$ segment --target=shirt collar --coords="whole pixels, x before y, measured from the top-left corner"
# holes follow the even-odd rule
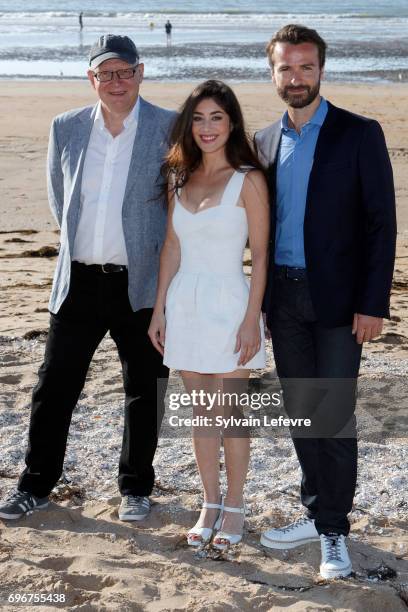
[[[326,117],[328,110],[328,106],[327,102],[325,98],[321,97],[320,103],[314,114],[310,119],[305,125],[312,124],[316,125],[319,127],[321,127]],[[281,131],[285,132],[289,130],[294,129],[289,127],[288,122],[288,112],[286,111],[282,117],[281,122]]]
[[[129,114],[125,119],[124,122],[124,126],[125,128],[136,125],[137,126],[140,110],[140,97],[138,96],[135,104],[133,108]]]
[[[138,96],[137,100],[134,106],[128,116],[124,119],[123,124],[125,129],[133,126],[137,126],[139,117],[140,109],[140,97]],[[102,112],[101,106],[101,102],[99,100],[97,107],[94,121],[98,129],[102,130],[105,128],[105,124]]]

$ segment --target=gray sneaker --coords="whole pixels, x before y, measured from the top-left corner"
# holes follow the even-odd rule
[[[122,501],[119,510],[119,516],[120,520],[125,521],[137,521],[142,520],[148,516],[150,509],[150,501],[148,497],[144,496],[139,496],[127,495],[122,497]]]
[[[42,509],[47,507],[49,503],[48,497],[39,498],[27,492],[16,490],[15,489],[3,503],[0,503],[0,518],[9,519],[16,519],[20,518],[24,515],[38,509]]]

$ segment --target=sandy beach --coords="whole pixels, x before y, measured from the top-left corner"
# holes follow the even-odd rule
[[[298,499],[299,469],[290,440],[286,436],[254,439],[246,493],[248,516],[244,544],[227,556],[218,556],[208,549],[197,555],[186,544],[184,533],[194,524],[201,501],[200,487],[189,439],[161,439],[155,461],[157,479],[152,498],[154,505],[148,520],[139,524],[120,523],[117,513],[119,498],[116,480],[122,425],[123,404],[120,365],[111,338],[105,338],[96,354],[73,419],[63,480],[54,492],[49,509],[14,522],[0,520],[0,608],[6,610],[25,610],[29,604],[8,604],[11,593],[63,594],[65,601],[37,605],[38,610],[52,609],[161,612],[170,610],[211,611],[325,610],[360,611],[406,610],[408,605],[408,456],[406,451],[408,344],[408,85],[323,84],[322,94],[333,103],[360,114],[376,118],[383,126],[394,170],[397,198],[398,248],[391,302],[392,318],[385,323],[383,336],[365,348],[361,373],[362,386],[366,391],[359,408],[360,454],[358,486],[351,521],[350,551],[355,572],[351,578],[328,583],[318,578],[320,549],[317,543],[289,551],[265,551],[259,544],[259,533],[268,526],[280,526],[302,514]],[[13,487],[23,466],[30,406],[30,395],[43,354],[48,322],[47,305],[58,244],[58,232],[47,206],[45,164],[50,119],[58,113],[94,102],[94,94],[87,82],[3,82],[0,97],[0,178],[2,189],[0,241],[0,494],[1,498]],[[278,118],[284,107],[270,84],[234,84],[251,133]],[[169,108],[177,108],[191,90],[192,84],[145,82],[141,94],[150,101]],[[273,358],[269,347],[269,363],[263,379],[273,367]],[[170,388],[179,388],[180,380],[173,375]],[[374,426],[377,416],[383,429]]]

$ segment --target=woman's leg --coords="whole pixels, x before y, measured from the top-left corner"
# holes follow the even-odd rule
[[[220,501],[219,468],[220,440],[221,439],[220,428],[212,427],[193,427],[192,433],[193,447],[197,465],[204,491],[204,501],[218,504]],[[187,392],[191,394],[193,391],[210,393],[215,392],[214,382],[214,375],[200,374],[194,372],[182,371],[181,375]],[[210,508],[203,508],[195,527],[203,527],[212,528],[219,514],[219,510]],[[213,418],[216,411],[212,410],[207,410],[207,405],[194,406],[193,416],[205,416]],[[201,540],[200,536],[191,534],[190,539]]]
[[[248,470],[250,446],[250,439],[248,430],[237,425],[235,436],[233,431],[229,432],[226,430],[223,438],[225,461],[227,480],[227,493],[223,504],[230,507],[239,508],[243,506],[243,490]],[[223,374],[222,386],[225,393],[236,392],[238,395],[247,392],[247,387],[250,370],[245,370],[241,369],[227,374]],[[242,532],[244,520],[244,514],[225,512],[223,516],[223,520],[221,530],[230,534],[239,534]],[[225,405],[224,410],[225,416],[232,415],[239,419],[243,416],[237,406],[229,408]],[[215,542],[224,543],[222,539],[215,538]]]

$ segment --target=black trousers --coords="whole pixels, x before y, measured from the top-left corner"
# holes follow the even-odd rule
[[[317,322],[310,296],[307,279],[297,280],[288,279],[279,267],[274,274],[274,302],[268,321],[271,333],[277,372],[280,379],[342,379],[356,383],[361,359],[361,348],[351,331],[351,326],[331,328],[322,328]],[[321,438],[298,437],[292,431],[292,438],[302,471],[301,500],[309,517],[315,519],[316,530],[320,533],[336,532],[347,535],[350,527],[347,515],[351,510],[355,491],[357,472],[357,436],[343,437],[327,435]],[[331,408],[334,419],[344,410],[344,422],[354,419],[355,394],[347,392],[333,399]],[[303,411],[292,402],[285,403],[286,412],[298,415]],[[343,405],[339,405],[339,397],[343,399]]]
[[[147,334],[152,312],[151,308],[133,312],[128,299],[128,278],[127,271],[106,274],[92,266],[87,266],[73,262],[69,293],[57,314],[51,316],[50,327],[46,345],[44,361],[39,370],[39,380],[33,392],[26,465],[18,484],[19,489],[41,497],[48,495],[60,477],[62,472],[68,433],[72,414],[84,385],[87,373],[93,354],[108,331],[117,346],[122,366],[125,399],[123,440],[119,464],[119,488],[122,495],[130,494],[147,496],[151,493],[154,482],[154,471],[152,463],[157,445],[158,433],[163,413],[163,396],[165,389],[158,395],[157,378],[168,379],[168,369],[162,363],[162,357],[153,347]]]

